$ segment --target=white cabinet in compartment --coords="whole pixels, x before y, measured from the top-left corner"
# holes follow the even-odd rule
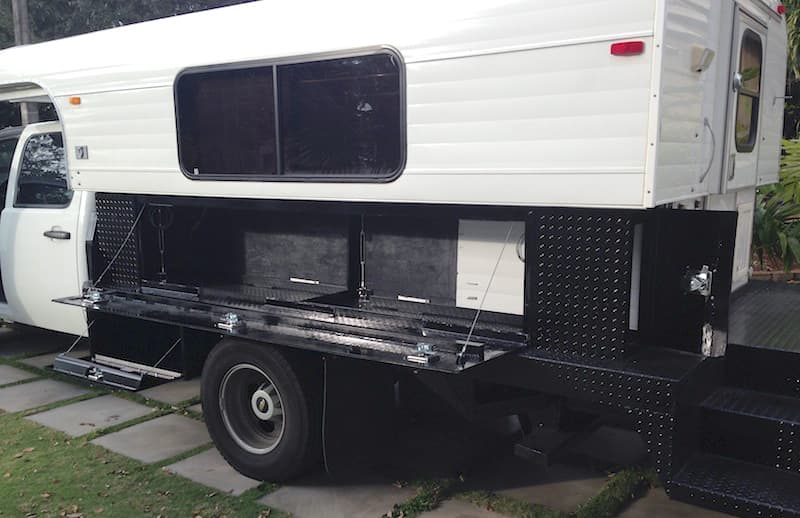
[[[458,307],[477,309],[482,306],[482,310],[523,315],[524,291],[524,222],[501,221],[459,220],[456,302]]]

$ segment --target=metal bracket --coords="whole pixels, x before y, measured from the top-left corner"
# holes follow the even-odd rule
[[[457,355],[456,363],[461,366],[465,366],[468,361],[480,362],[484,361],[485,353],[485,348],[483,343],[471,341],[468,342],[464,341],[457,341],[457,344],[462,345],[462,349]]]
[[[94,286],[89,286],[84,289],[83,298],[82,302],[84,306],[93,306],[98,303],[103,301],[107,298],[102,289]]]
[[[223,315],[220,322],[216,323],[217,328],[225,330],[229,332],[234,332],[240,329],[244,326],[244,322],[240,320],[238,314],[230,312]]]
[[[707,297],[711,296],[712,290],[713,273],[706,264],[699,270],[688,269],[682,280],[684,292],[688,294],[696,294],[707,298]]]
[[[408,355],[406,356],[406,360],[410,362],[424,365],[428,365],[439,361],[440,357],[434,345],[422,342],[417,344],[417,353]]]

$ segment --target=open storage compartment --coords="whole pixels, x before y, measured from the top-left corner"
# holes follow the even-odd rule
[[[93,246],[96,271],[109,271],[94,298],[78,297],[63,300],[101,314],[120,315],[201,331],[235,335],[261,341],[351,356],[370,356],[379,361],[456,372],[527,345],[522,316],[457,306],[459,219],[453,212],[436,214],[386,213],[373,207],[337,211],[310,204],[278,207],[258,202],[139,197],[100,194],[98,198],[98,229]],[[140,359],[149,365],[154,359],[143,353]],[[487,276],[495,261],[486,261]]]

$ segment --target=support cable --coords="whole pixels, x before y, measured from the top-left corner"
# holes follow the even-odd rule
[[[146,205],[142,205],[142,206],[135,220],[126,236],[123,241],[121,245],[103,271],[94,283],[95,286],[98,285],[107,272],[108,272],[123,250],[128,243],[132,235],[140,220],[145,209]]]
[[[481,301],[471,325],[469,331],[467,338],[461,350],[460,355],[465,354],[470,341],[479,318],[491,285],[499,267],[501,260],[506,248],[514,226],[514,222],[511,222],[502,247],[498,256],[486,287],[483,294]]]

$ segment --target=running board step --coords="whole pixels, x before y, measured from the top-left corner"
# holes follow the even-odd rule
[[[54,370],[61,373],[86,379],[90,381],[104,384],[133,391],[139,390],[142,386],[144,375],[138,372],[130,372],[96,363],[82,359],[70,357],[62,354],[55,358],[53,366]]]
[[[764,466],[713,455],[699,455],[690,460],[673,479],[669,486],[670,495],[675,499],[739,516],[748,517],[752,516],[780,518],[789,517],[800,517],[800,475]]]

